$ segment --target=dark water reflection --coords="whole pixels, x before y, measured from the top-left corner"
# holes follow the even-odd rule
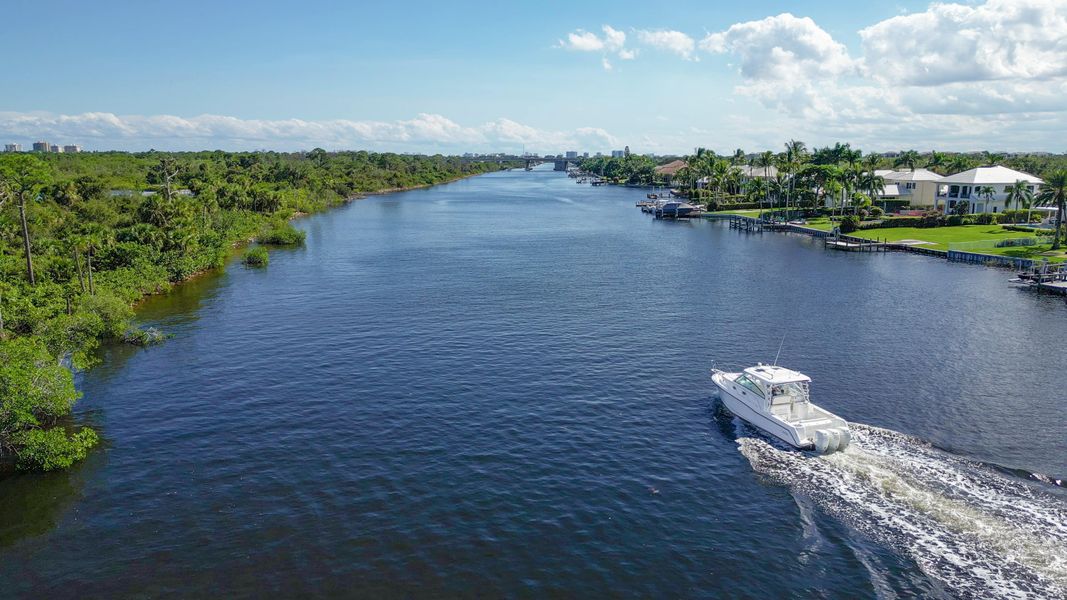
[[[84,413],[102,429],[109,446],[70,474],[0,481],[0,597],[312,594],[373,597],[539,595],[833,597],[982,595],[964,582],[1048,596],[1064,572],[1041,561],[1066,543],[1054,524],[1065,503],[1062,490],[1029,475],[1067,476],[1067,423],[1061,417],[1064,386],[1067,310],[1062,299],[1022,293],[1006,284],[1009,273],[910,256],[831,253],[809,238],[772,234],[745,236],[716,224],[649,221],[633,207],[640,191],[583,187],[555,173],[493,174],[427,190],[370,199],[300,222],[309,235],[304,249],[275,251],[268,269],[231,268],[144,304],[140,318],[175,335],[158,348],[110,348],[106,363],[81,377]],[[869,428],[856,452],[839,461],[807,460],[767,444],[715,403],[706,371],[711,361],[740,364],[771,360],[785,332],[782,362],[812,375],[819,403]],[[945,516],[961,510],[1030,551],[1015,557]]]

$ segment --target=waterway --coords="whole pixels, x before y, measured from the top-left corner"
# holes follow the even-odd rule
[[[1067,476],[1067,307],[1063,299],[1012,288],[1005,271],[898,253],[838,253],[803,235],[733,232],[723,223],[654,221],[633,207],[642,191],[581,185],[557,172],[535,170],[491,174],[423,190],[374,197],[298,222],[308,235],[304,248],[273,251],[269,268],[252,270],[237,264],[145,303],[138,318],[174,335],[151,348],[110,347],[101,366],[79,376],[78,418],[99,428],[104,446],[70,472],[12,477],[0,481],[0,598],[316,595],[374,597],[516,596],[633,597],[1061,597],[1067,587],[1067,492],[1056,480]],[[821,458],[782,448],[728,414],[713,396],[708,367],[772,361],[781,343],[780,363],[811,375],[814,400],[851,421],[857,438],[850,452]]]

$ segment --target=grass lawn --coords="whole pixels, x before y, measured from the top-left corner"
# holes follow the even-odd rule
[[[825,216],[807,218],[804,227],[826,231],[830,231],[836,226],[836,222],[831,222],[830,218]]]
[[[762,212],[758,209],[741,209],[739,210],[733,210],[715,211],[709,214],[736,215],[751,217],[759,217]],[[764,212],[769,212],[765,210]]]
[[[1063,262],[1067,261],[1067,253],[1061,243],[1061,249],[1052,254],[1049,244],[1043,245],[1020,247],[997,248],[984,253],[996,254],[1018,258],[1027,258],[1039,261],[1046,258],[1051,262]]]
[[[931,228],[895,227],[863,230],[855,232],[851,235],[859,237],[882,240],[897,241],[906,239],[927,241],[933,243],[923,246],[946,251],[949,243],[1011,238],[1022,237],[1029,237],[1025,233],[1006,230],[998,225],[962,225]]]
[[[921,246],[939,250],[948,250],[949,243],[1027,237],[1032,237],[1023,232],[1011,231],[997,225],[964,225],[932,228],[885,228],[857,231],[851,235],[872,239],[895,241],[908,239],[932,242]],[[974,253],[993,254],[1023,258],[1046,258],[1042,253],[1049,251],[1049,245],[1042,246],[1012,247],[974,249]],[[1063,262],[1067,256],[1061,251],[1055,255],[1046,257],[1054,262]]]

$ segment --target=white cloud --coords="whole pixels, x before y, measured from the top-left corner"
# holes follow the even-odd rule
[[[972,5],[933,3],[924,11],[890,18],[858,31],[864,55],[853,58],[845,46],[810,19],[784,14],[739,24],[705,37],[699,46],[706,51],[736,57],[742,81],[734,90],[739,97],[754,99],[780,117],[778,128],[823,139],[842,139],[881,147],[934,145],[965,150],[993,146],[1061,150],[1062,142],[1049,132],[1067,130],[1067,35],[1067,3],[1063,0],[990,0]]]
[[[392,121],[324,120],[314,121],[295,119],[265,120],[206,114],[188,118],[170,115],[117,115],[110,113],[86,113],[71,115],[34,113],[0,112],[0,136],[12,140],[48,139],[54,142],[79,143],[89,150],[116,149],[141,150],[150,148],[179,150],[268,148],[283,150],[303,149],[319,146],[329,149],[360,149],[426,152],[434,151],[513,150],[519,145],[551,151],[577,147],[610,148],[618,145],[618,139],[602,129],[585,127],[567,131],[542,130],[504,118],[473,126],[464,126],[439,114],[420,114],[411,119]]]
[[[983,5],[932,4],[926,11],[894,17],[860,30],[867,68],[872,76],[882,81],[916,85],[936,85],[955,82],[1065,77],[1067,71],[1067,3],[1062,0],[990,0]]]
[[[580,29],[568,34],[566,40],[560,40],[556,46],[568,50],[586,52],[600,52],[604,55],[602,59],[602,65],[605,70],[611,70],[612,66],[607,58],[608,54],[616,54],[621,60],[631,60],[636,56],[636,52],[625,47],[627,35],[624,31],[617,30],[605,23],[602,27],[603,36]]]
[[[682,32],[673,30],[638,30],[637,34],[638,40],[646,45],[674,53],[687,60],[695,60],[693,53],[695,46],[695,41],[688,35]]]
[[[610,51],[618,51],[624,48],[627,35],[622,31],[616,30],[609,25],[605,25],[601,28],[604,34],[604,47]]]
[[[808,17],[797,17],[787,12],[760,20],[734,24],[725,31],[709,34],[701,41],[700,48],[713,53],[730,53],[740,58],[740,70],[743,77],[750,79],[794,80],[800,78],[838,76],[855,70],[856,63],[849,55],[846,48]]]
[[[594,33],[582,30],[577,30],[568,34],[567,39],[559,41],[559,46],[566,49],[577,51],[602,51],[605,47],[605,43]]]

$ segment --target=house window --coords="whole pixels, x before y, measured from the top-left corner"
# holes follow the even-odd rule
[[[1004,190],[1003,188],[1004,193],[1010,193],[1012,186],[1004,186]]]
[[[949,188],[949,197],[954,198],[959,197],[960,186],[956,185],[951,185]],[[954,205],[954,201],[952,204]]]
[[[961,199],[962,198],[969,198],[971,190],[970,186],[962,186],[960,194]]]

